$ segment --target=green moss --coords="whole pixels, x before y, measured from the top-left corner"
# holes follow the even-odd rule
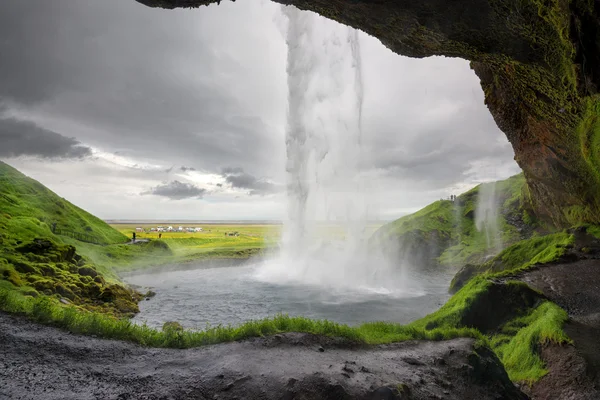
[[[563,325],[568,319],[567,313],[562,309],[553,303],[546,301],[533,310],[526,316],[518,317],[510,321],[503,326],[498,334],[492,336],[490,342],[492,347],[504,365],[512,381],[523,381],[531,384],[547,374],[547,370],[539,354],[539,350],[542,345],[548,343],[572,343],[563,330]]]
[[[544,363],[539,354],[542,345],[549,342],[560,343],[571,342],[563,330],[563,326],[568,317],[567,313],[555,304],[545,300],[542,295],[534,291],[522,282],[512,281],[502,283],[487,277],[480,276],[473,279],[450,299],[441,309],[409,326],[418,329],[450,329],[467,328],[486,333],[483,341],[494,350],[503,363],[512,381],[535,382],[547,373]]]
[[[503,250],[490,261],[477,265],[467,265],[460,270],[453,279],[450,285],[450,292],[455,292],[473,277],[482,274],[495,274],[495,276],[506,276],[515,274],[537,264],[543,264],[553,262],[559,259],[566,251],[568,247],[574,243],[574,235],[564,232],[541,236],[537,236],[517,242]]]
[[[521,241],[505,249],[500,253],[490,262],[486,264],[492,271],[496,272],[500,271],[513,272],[516,270],[521,270],[535,264],[539,264],[548,263],[559,259],[565,253],[567,246],[573,244],[574,240],[574,236],[565,232],[553,234],[533,238]]]
[[[596,238],[600,239],[600,226],[596,225],[590,225],[586,227],[586,232],[592,235]]]

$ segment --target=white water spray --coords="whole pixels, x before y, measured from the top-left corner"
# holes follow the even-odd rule
[[[360,43],[357,31],[321,18],[315,14],[300,11],[292,7],[283,7],[284,13],[289,21],[287,32],[288,55],[287,64],[289,99],[288,124],[286,135],[288,194],[288,217],[281,244],[281,258],[261,267],[258,273],[260,279],[275,282],[291,282],[339,288],[356,288],[385,293],[406,293],[406,285],[398,266],[391,265],[380,250],[367,246],[367,229],[368,215],[366,183],[360,172],[361,157],[361,132],[363,96]],[[344,238],[334,238],[333,224],[344,229]]]
[[[499,208],[498,199],[496,195],[496,182],[481,184],[479,191],[477,206],[475,213],[475,221],[476,227],[479,231],[484,233],[486,239],[487,249],[491,250],[495,253],[499,252],[502,248],[502,240],[498,224]]]

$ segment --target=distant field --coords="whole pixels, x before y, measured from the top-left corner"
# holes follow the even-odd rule
[[[181,262],[207,258],[243,258],[258,253],[263,249],[276,246],[280,237],[281,225],[259,225],[241,224],[235,225],[213,224],[176,224],[174,228],[181,226],[185,229],[189,227],[203,227],[203,232],[160,232],[162,236],[160,240],[167,244],[174,253],[176,259]],[[165,224],[111,224],[114,228],[130,238],[137,228],[142,228],[147,232],[136,232],[136,239],[146,239],[159,240],[159,232],[148,232],[150,228],[160,226],[172,226]]]
[[[159,232],[149,232],[151,228],[162,226],[166,227],[171,226],[176,229],[181,226],[185,229],[199,227],[203,229],[203,232],[162,232],[162,239],[171,239],[194,238],[207,241],[227,241],[235,243],[246,240],[255,241],[258,239],[265,240],[278,239],[281,231],[281,225],[271,225],[233,224],[229,225],[223,224],[111,224],[111,226],[130,238],[137,228],[142,228],[147,232],[136,232],[137,238],[145,238],[158,239]],[[240,235],[236,237],[226,235],[235,232]]]
[[[135,269],[145,266],[169,263],[179,263],[207,259],[231,258],[242,259],[261,254],[277,247],[283,229],[282,225],[270,224],[178,224],[158,223],[148,224],[114,223],[110,225],[130,239],[137,228],[143,228],[145,232],[136,232],[136,239],[149,239],[167,244],[172,253],[171,255],[149,254],[149,259],[144,257],[144,246],[124,246],[131,251],[138,250],[142,253],[137,256],[137,260],[125,263],[121,255],[113,254],[113,260],[120,259],[113,266],[118,270]],[[342,239],[345,235],[344,229],[338,225],[328,225],[322,224],[319,230],[322,236],[333,239]],[[176,230],[179,226],[184,228],[183,232],[160,232],[161,236],[159,240],[159,232],[150,232],[150,228],[173,226]],[[370,236],[380,225],[369,225],[365,234]],[[188,228],[202,227],[203,232],[190,232],[184,231]]]

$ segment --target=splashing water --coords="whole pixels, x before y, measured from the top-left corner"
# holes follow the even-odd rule
[[[496,195],[496,183],[493,182],[480,185],[478,200],[475,215],[475,221],[476,227],[479,231],[484,233],[486,240],[487,248],[495,252],[499,252],[502,248],[502,240],[498,224],[499,210],[498,199]]]
[[[363,92],[359,35],[356,30],[325,20],[312,13],[303,12],[291,7],[282,7],[289,22],[287,30],[288,57],[287,64],[289,99],[288,124],[286,133],[288,194],[288,217],[282,237],[280,258],[267,263],[257,271],[257,279],[277,283],[290,282],[324,286],[335,289],[364,289],[372,292],[408,295],[408,290],[402,269],[388,261],[381,250],[368,243],[367,223],[368,219],[367,182],[360,174]],[[333,224],[344,229],[343,237],[337,238],[331,228]],[[329,227],[321,223],[316,221],[330,221]]]

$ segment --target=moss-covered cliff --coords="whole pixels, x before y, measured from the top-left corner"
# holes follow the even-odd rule
[[[435,0],[417,1],[395,0],[274,0],[280,3],[314,11],[326,17],[361,30],[375,37],[396,53],[413,57],[443,55],[471,60],[473,69],[480,78],[487,104],[499,127],[505,132],[515,151],[515,158],[523,170],[530,189],[536,214],[541,218],[558,226],[569,226],[585,222],[600,223],[600,206],[598,198],[600,187],[600,110],[598,91],[600,80],[600,5],[593,0]],[[221,0],[136,0],[145,5],[164,8],[195,7],[216,3]]]

